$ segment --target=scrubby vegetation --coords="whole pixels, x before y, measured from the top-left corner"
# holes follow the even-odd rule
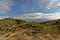
[[[21,31],[19,30],[21,29],[22,31],[22,29],[26,30],[30,30],[31,32],[40,33],[50,33],[51,34],[56,33],[57,34],[58,33],[59,35],[60,31],[59,33],[60,29],[60,20],[56,20],[44,22],[39,23],[41,22],[37,23],[29,23],[23,20],[15,19],[11,18],[8,18],[0,20],[0,31],[9,32]]]
[[[39,35],[42,34],[40,35],[44,34],[42,35],[46,34],[44,35],[49,34],[54,36],[59,35],[60,35],[60,19],[58,20],[47,21],[45,22],[33,23],[26,22],[25,20],[17,19],[10,18],[7,18],[0,20],[0,34],[9,33],[13,33],[18,31],[22,31],[23,35],[26,33],[28,35],[36,36],[34,35],[39,34]]]

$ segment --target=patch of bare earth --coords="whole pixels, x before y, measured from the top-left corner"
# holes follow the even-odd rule
[[[15,32],[17,33],[14,33],[4,39],[9,40],[60,40],[60,36],[58,35],[55,37],[51,36],[53,35],[47,34],[38,34],[34,35],[30,34],[28,35],[25,33],[19,32]]]

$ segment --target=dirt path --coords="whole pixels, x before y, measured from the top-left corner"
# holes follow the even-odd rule
[[[11,37],[19,33],[20,32],[16,32],[14,33],[9,34],[11,35],[7,34],[4,34],[0,36],[0,40],[6,40]]]
[[[26,35],[24,36],[23,32],[17,32],[13,33],[9,35],[2,35],[4,36],[0,37],[0,40],[35,40],[36,39],[37,40],[60,40],[60,36],[56,37],[58,38],[54,38],[49,34],[44,35],[40,35],[38,34],[36,38],[35,38],[32,36],[28,36]],[[33,38],[34,39],[32,39],[32,38]]]

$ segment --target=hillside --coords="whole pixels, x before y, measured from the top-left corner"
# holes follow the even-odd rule
[[[3,38],[5,40],[5,39],[8,40],[60,40],[60,19],[56,20],[49,21],[36,23],[29,23],[24,20],[19,19],[7,18],[5,19],[0,20],[0,38],[2,40],[1,38]],[[30,38],[31,39],[29,39],[29,38]]]

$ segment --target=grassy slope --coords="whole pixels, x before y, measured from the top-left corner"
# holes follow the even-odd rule
[[[24,36],[25,34],[29,36],[26,36],[26,37],[35,36],[35,35],[40,35],[39,37],[41,37],[41,35],[43,36],[45,34],[45,35],[48,35],[50,37],[50,35],[54,36],[54,37],[58,35],[60,35],[60,20],[53,20],[53,21],[41,22],[41,23],[27,23],[26,21],[23,20],[13,19],[13,18],[6,18],[6,19],[2,19],[2,20],[0,20],[0,34],[8,33],[11,32],[12,34],[13,32],[15,33],[17,32],[20,31],[20,33],[22,33],[22,36]],[[16,34],[16,35],[20,35],[19,37],[21,36],[20,34]],[[18,36],[16,36],[17,38]],[[42,34],[40,35],[40,34]],[[9,36],[9,35],[8,35]],[[14,36],[15,36],[15,35]],[[13,37],[12,37],[13,38]],[[25,37],[24,38],[25,38]]]

